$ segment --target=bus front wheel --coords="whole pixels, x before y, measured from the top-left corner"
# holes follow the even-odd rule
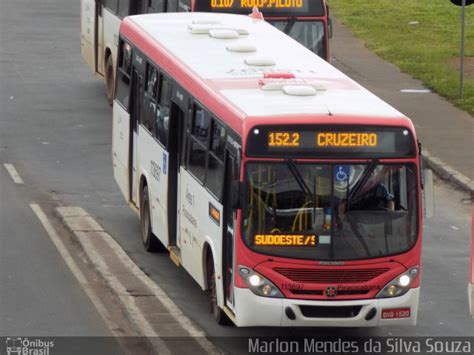
[[[213,315],[216,321],[220,325],[230,325],[232,322],[222,309],[218,306],[217,301],[216,280],[216,276],[213,263],[212,254],[208,259],[208,265],[207,269],[208,273],[208,280],[210,299],[210,311]]]
[[[153,235],[151,227],[151,222],[150,205],[149,200],[148,187],[144,186],[141,196],[140,203],[140,221],[142,241],[146,251],[151,252],[160,250],[160,243],[158,239]]]
[[[106,69],[105,74],[106,72],[106,79],[107,99],[110,106],[112,106],[113,102],[114,81],[114,75],[113,64],[112,55],[109,55],[106,64]]]

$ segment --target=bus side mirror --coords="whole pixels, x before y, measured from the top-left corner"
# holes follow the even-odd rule
[[[243,207],[243,203],[247,194],[247,188],[248,184],[237,180],[231,182],[231,191],[230,195],[231,201],[231,207],[233,210],[240,209]]]
[[[429,218],[433,217],[434,213],[434,185],[433,174],[432,170],[428,169],[422,169],[423,179],[423,188],[422,193],[423,199],[422,204],[423,202],[423,213],[425,218]]]

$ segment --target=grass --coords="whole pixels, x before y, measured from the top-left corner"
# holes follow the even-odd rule
[[[336,17],[352,30],[354,34],[365,42],[366,46],[380,56],[396,65],[404,72],[422,81],[425,86],[445,97],[459,107],[474,116],[474,73],[469,73],[471,79],[464,78],[464,99],[459,98],[459,71],[448,63],[451,58],[459,58],[460,52],[460,7],[454,5],[448,0],[328,0],[331,11]],[[466,7],[466,15],[465,55],[474,61],[474,5]],[[415,20],[418,24],[409,24]]]

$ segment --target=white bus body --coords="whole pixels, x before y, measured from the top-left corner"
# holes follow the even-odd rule
[[[126,200],[140,210],[143,231],[147,221],[145,201],[149,201],[152,237],[171,250],[174,260],[182,265],[203,289],[210,287],[209,266],[215,273],[217,304],[238,326],[363,326],[415,324],[418,310],[419,287],[413,288],[403,296],[390,299],[363,299],[350,301],[310,300],[258,297],[247,288],[234,287],[234,279],[225,287],[226,272],[237,273],[237,265],[233,264],[238,227],[236,223],[237,212],[228,210],[231,182],[244,176],[240,171],[241,140],[255,124],[283,122],[287,115],[300,124],[316,120],[322,124],[347,121],[374,124],[382,119],[394,124],[414,128],[408,118],[344,75],[329,64],[269,24],[242,15],[185,13],[131,16],[122,23],[115,97],[113,108],[113,154],[114,176]],[[299,312],[295,321],[284,317],[285,307],[296,309],[301,305],[361,306],[360,316],[346,319],[305,317]],[[221,172],[225,171],[218,182],[223,185],[222,195],[211,193],[213,179],[200,179],[200,173],[213,177],[214,169],[199,159],[211,159],[214,144],[219,147],[224,136],[225,155],[215,161]],[[274,90],[263,89],[261,81],[265,74],[291,73],[296,77],[288,87],[273,82]],[[381,309],[410,307],[410,316],[398,319],[381,319]],[[199,129],[203,129],[211,151],[200,154]],[[379,312],[372,320],[363,319],[368,310],[375,308]],[[254,46],[257,52],[238,52],[239,48]],[[156,95],[154,91],[154,70],[158,73]],[[161,130],[169,134],[170,140],[160,138]],[[206,256],[212,253],[212,266],[207,265]],[[233,49],[231,44],[247,44]],[[223,130],[218,126],[221,118],[223,123]],[[144,239],[147,249],[151,241]]]

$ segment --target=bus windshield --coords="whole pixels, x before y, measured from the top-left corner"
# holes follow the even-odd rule
[[[251,249],[262,254],[308,260],[359,260],[380,257],[402,253],[414,246],[417,238],[417,197],[416,168],[414,164],[380,164],[375,160],[368,164],[326,164],[298,163],[288,160],[279,163],[253,162],[247,163],[245,177],[249,187],[246,207],[243,210],[243,236],[246,243]]]
[[[293,18],[285,20],[269,20],[268,22],[294,39],[304,46],[320,56],[321,58],[326,59],[327,54],[326,51],[326,43],[325,26],[323,21],[307,20],[301,20]]]

